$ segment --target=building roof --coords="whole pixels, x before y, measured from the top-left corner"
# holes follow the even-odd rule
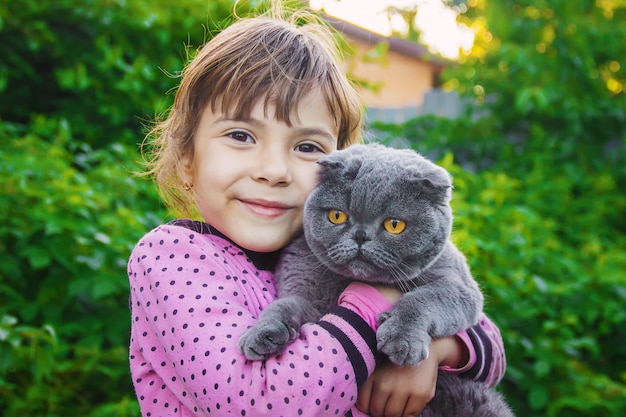
[[[436,56],[430,53],[426,47],[415,42],[395,37],[389,37],[382,35],[376,33],[338,18],[325,15],[325,19],[329,22],[332,27],[347,36],[374,45],[383,42],[388,43],[389,49],[398,53],[424,61],[431,63],[437,71],[441,70],[448,64],[447,60]]]

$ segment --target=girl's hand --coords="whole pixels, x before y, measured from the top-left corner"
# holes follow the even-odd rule
[[[415,366],[408,366],[398,367],[389,361],[378,367],[366,381],[359,392],[356,405],[359,410],[374,417],[401,417],[417,416],[434,396],[438,364],[430,357]]]
[[[356,405],[359,410],[374,417],[406,417],[419,415],[428,402],[434,397],[439,364],[456,367],[464,357],[462,345],[455,336],[452,336],[432,341],[429,357],[416,366],[408,366],[398,367],[389,361],[376,368],[374,372],[366,381],[360,390]]]

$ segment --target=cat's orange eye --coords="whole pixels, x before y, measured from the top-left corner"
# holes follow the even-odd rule
[[[405,230],[406,226],[406,222],[402,220],[391,218],[389,218],[384,220],[383,225],[386,231],[392,234],[397,234],[401,233]]]
[[[328,217],[330,221],[334,224],[341,224],[345,223],[348,219],[348,215],[344,212],[340,210],[335,209],[331,209],[328,214]]]

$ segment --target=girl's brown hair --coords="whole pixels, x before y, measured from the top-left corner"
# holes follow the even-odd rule
[[[339,128],[338,141],[339,149],[361,140],[362,110],[357,92],[348,80],[342,67],[337,44],[330,29],[316,17],[308,13],[293,13],[287,17],[285,11],[275,9],[267,15],[240,19],[222,31],[202,47],[183,72],[173,105],[166,119],[155,126],[146,138],[150,143],[150,152],[146,157],[148,168],[147,174],[153,174],[164,202],[177,214],[191,216],[194,212],[193,195],[183,182],[181,161],[190,161],[193,156],[193,138],[204,110],[208,105],[214,111],[237,117],[246,117],[261,98],[265,107],[271,104],[275,109],[275,118],[288,124],[297,103],[313,89],[320,88]]]

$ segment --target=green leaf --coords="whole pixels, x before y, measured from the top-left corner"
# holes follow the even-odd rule
[[[35,246],[31,246],[33,247],[28,247],[23,250],[23,255],[25,255],[33,269],[37,270],[49,266],[51,262],[51,258],[45,248]]]
[[[549,396],[546,387],[535,387],[530,390],[528,398],[529,400],[529,404],[532,409],[537,410],[544,408],[548,402]]]

